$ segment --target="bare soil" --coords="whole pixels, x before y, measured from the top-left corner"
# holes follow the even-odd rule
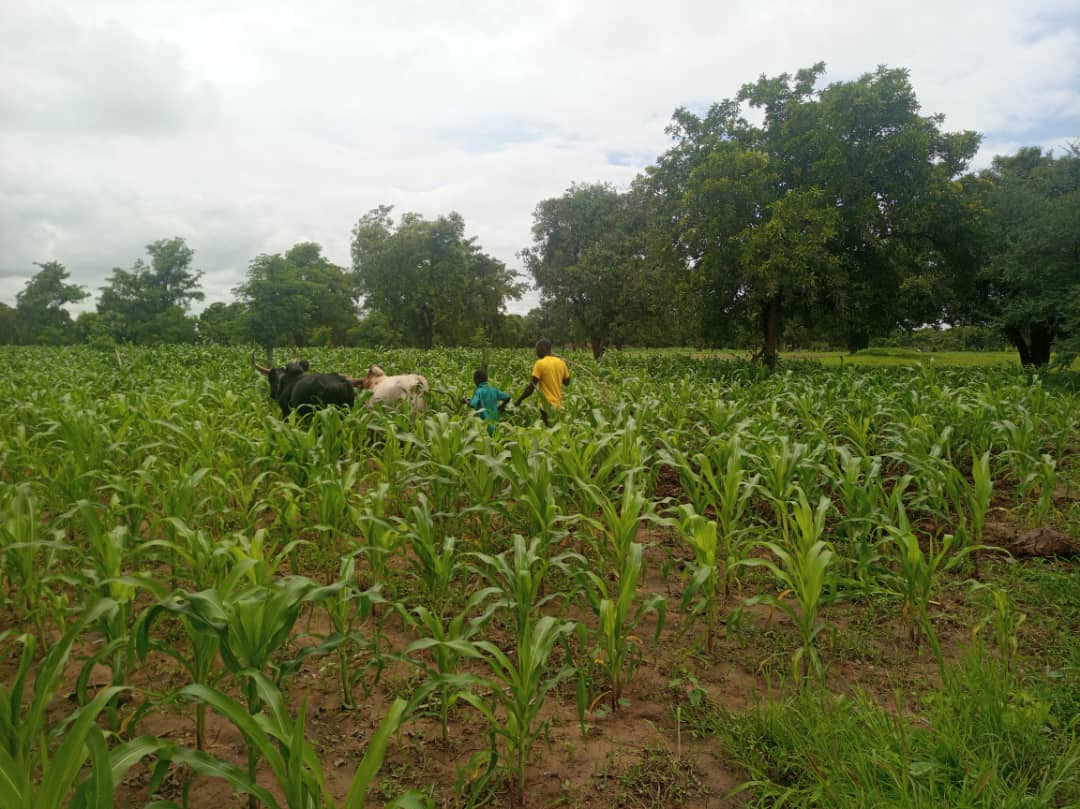
[[[556,807],[735,807],[743,804],[731,794],[743,775],[728,765],[723,746],[716,738],[697,738],[675,709],[687,706],[693,688],[721,710],[741,711],[758,699],[780,699],[794,688],[790,659],[798,641],[788,617],[763,605],[744,609],[736,629],[719,636],[707,653],[702,625],[687,628],[677,606],[682,595],[681,550],[663,530],[642,528],[638,539],[646,545],[646,576],[640,592],[666,595],[669,619],[656,645],[651,642],[656,618],[650,615],[637,632],[644,641],[641,659],[625,689],[623,703],[612,711],[605,698],[597,699],[583,735],[576,710],[573,682],[566,682],[548,697],[542,716],[551,724],[546,738],[533,748],[524,803],[515,802],[509,784],[498,784],[489,806]],[[827,627],[819,641],[828,687],[839,693],[863,689],[891,708],[898,688],[913,705],[938,685],[938,668],[928,650],[911,646],[901,616],[864,601],[847,601],[828,606],[823,617]],[[308,737],[319,754],[331,794],[342,801],[369,740],[394,696],[409,696],[423,678],[415,668],[401,661],[390,664],[366,700],[357,688],[358,711],[343,707],[335,657],[309,658],[287,688],[292,710],[306,700]],[[449,743],[443,742],[437,717],[422,716],[404,724],[394,739],[368,801],[374,807],[410,788],[432,793],[439,807],[461,806],[459,788],[475,777],[470,758],[489,747],[485,721],[462,702],[451,713]],[[1014,557],[1077,553],[1077,539],[1048,528],[1029,530],[998,519],[986,525],[986,543],[1007,548]],[[945,586],[931,616],[946,659],[955,659],[970,641],[970,608],[963,588]],[[166,703],[143,717],[135,731],[195,747],[194,716],[192,707]],[[180,800],[189,774],[171,772],[153,797],[148,791],[149,770],[137,766],[117,790],[116,807],[139,807],[152,798]],[[165,655],[154,655],[135,674],[135,698],[157,702],[161,695],[184,684],[183,672]],[[244,766],[245,740],[231,723],[208,713],[207,752]],[[247,805],[224,781],[196,776],[188,794],[189,806],[222,809]],[[72,656],[65,682],[52,708],[59,715],[69,714],[77,673],[93,645],[85,644]],[[746,572],[724,613],[727,620],[748,596],[775,588],[765,576]],[[390,646],[399,652],[416,638],[394,617],[385,626]],[[314,635],[329,632],[321,611],[303,617],[297,627]],[[8,679],[17,662],[17,650],[8,642],[0,653],[0,678]],[[100,666],[91,674],[91,686],[106,686],[109,672]],[[262,773],[260,783],[275,792],[269,773]],[[589,623],[591,615],[567,614]]]

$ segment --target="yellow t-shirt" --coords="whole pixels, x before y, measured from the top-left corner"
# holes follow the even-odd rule
[[[552,354],[535,361],[531,376],[539,380],[538,387],[543,398],[548,404],[556,408],[561,408],[563,396],[563,382],[570,379],[568,367],[562,359]]]

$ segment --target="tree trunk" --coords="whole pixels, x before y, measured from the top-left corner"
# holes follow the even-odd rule
[[[781,298],[779,292],[768,300],[762,316],[764,335],[764,341],[762,353],[762,359],[767,366],[774,367],[777,361],[778,353],[778,343],[780,327],[780,308]]]
[[[598,338],[592,338],[590,342],[595,361],[599,361],[603,354],[606,348],[604,341]]]
[[[1053,338],[1053,327],[1049,324],[1044,322],[1032,323],[1029,330],[1029,335],[1025,335],[1019,327],[1011,326],[1005,328],[1006,337],[1018,350],[1022,366],[1033,366],[1044,367],[1049,364]]]
[[[1046,323],[1036,323],[1031,325],[1030,336],[1030,343],[1031,359],[1036,366],[1045,367],[1049,365],[1054,332],[1053,327]]]
[[[849,354],[853,355],[869,346],[869,334],[863,331],[849,330],[846,341]]]

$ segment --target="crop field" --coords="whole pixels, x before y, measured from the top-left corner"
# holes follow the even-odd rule
[[[486,359],[492,384],[516,396],[528,380],[531,352],[308,350],[312,369],[359,375],[374,361],[391,373],[421,372],[431,381],[428,410],[419,416],[358,406],[284,422],[246,351],[208,347],[0,349],[0,772],[1,809],[140,807],[739,807],[1063,807],[1080,805],[1080,397],[1074,373],[1033,377],[1009,365],[874,367],[783,360],[773,372],[742,360],[664,352],[611,352],[599,363],[573,353],[565,407],[547,428],[538,419],[537,396],[507,413],[492,437],[464,404],[474,368]]]

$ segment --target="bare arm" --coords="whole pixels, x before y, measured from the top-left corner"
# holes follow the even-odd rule
[[[534,376],[515,402],[515,406],[520,406],[522,402],[530,396],[535,391],[536,387],[539,382],[538,378]]]

